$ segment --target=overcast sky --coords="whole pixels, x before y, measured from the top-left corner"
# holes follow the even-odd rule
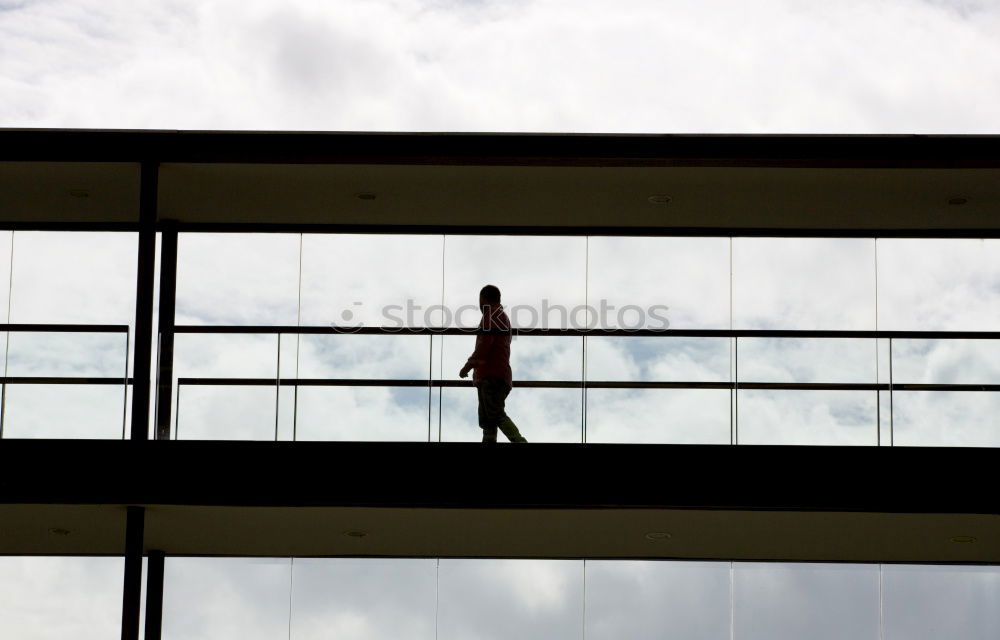
[[[994,0],[757,0],[631,0],[615,3],[598,0],[283,0],[0,0],[0,126],[211,129],[604,132],[719,132],[998,133],[997,108],[1000,103],[1000,4]]]

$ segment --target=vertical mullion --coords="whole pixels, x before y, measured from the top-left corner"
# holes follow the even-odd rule
[[[889,363],[889,435],[889,446],[894,446],[894,418],[893,395],[893,359],[892,338],[888,337]]]
[[[144,507],[138,506],[128,506],[126,516],[125,554],[121,635],[122,640],[139,640],[142,579],[143,542],[144,534]]]
[[[432,442],[432,414],[433,392],[433,338],[433,334],[429,334],[429,357],[428,380],[428,437],[428,442]]]
[[[126,342],[124,354],[125,364],[124,368],[123,387],[122,440],[126,439],[128,423],[128,405],[129,389],[128,385],[129,371],[129,352],[131,344],[131,331],[126,327]],[[2,416],[0,416],[0,435],[2,435]]]
[[[156,397],[156,416],[155,439],[162,440],[169,439],[172,402],[174,347],[175,335],[174,331],[176,300],[176,281],[178,237],[176,228],[172,225],[167,225],[162,229],[159,293],[157,374]]]
[[[135,310],[134,380],[131,422],[131,440],[149,440],[152,332],[155,255],[158,179],[159,162],[142,162],[140,172],[139,225]]]
[[[148,556],[146,592],[145,635],[143,640],[160,640],[162,632],[162,615],[163,599],[165,554],[161,551],[149,551]]]

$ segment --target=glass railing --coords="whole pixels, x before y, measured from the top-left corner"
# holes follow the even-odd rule
[[[0,324],[5,355],[0,397],[0,438],[81,438],[118,439],[126,437],[128,388],[132,381],[128,371],[130,334],[128,325],[72,324]]]
[[[1000,332],[891,331],[524,329],[513,331],[512,360],[515,382],[506,409],[530,442],[582,442],[912,446],[1000,446],[1000,429],[993,424],[1000,400]],[[475,394],[457,374],[473,346],[474,329],[453,328],[305,327],[283,326],[177,326],[171,438],[183,439],[451,441],[479,440]]]

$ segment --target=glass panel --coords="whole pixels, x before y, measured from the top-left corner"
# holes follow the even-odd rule
[[[883,572],[885,640],[935,640],[946,638],[969,640],[993,640],[1000,636],[1000,609],[996,605],[1000,600],[1000,567],[987,566],[884,565]]]
[[[122,232],[60,232],[16,231],[14,235],[13,249],[14,253],[10,306],[11,322],[22,323],[131,324],[135,309],[137,234]]]
[[[300,386],[297,393],[296,416],[296,440],[403,441],[428,441],[429,402],[430,387],[360,387],[338,386]]]
[[[877,640],[880,636],[878,565],[797,564],[789,563],[736,563],[734,569],[733,599],[734,619],[734,636],[742,640],[857,639]]]
[[[53,438],[122,439],[125,414],[124,384],[29,384],[20,383],[5,385],[3,424],[3,438]]]
[[[275,440],[275,417],[277,399],[278,335],[252,334],[177,334],[175,339],[174,392],[171,423],[176,437],[187,439],[246,439]],[[178,386],[178,378],[256,378],[270,380],[266,385],[202,385],[187,383]],[[291,437],[290,422],[286,436]]]
[[[196,385],[184,384],[177,389],[175,438],[189,440],[276,440],[276,385],[239,386],[229,385]]]
[[[892,391],[892,417],[893,444],[900,446],[963,446],[1000,447],[1000,427],[996,419],[1000,412],[1000,393],[992,392],[957,391],[953,392],[935,391]]]
[[[395,640],[404,638],[416,640],[433,640],[435,636],[437,595],[436,590],[436,560],[418,559],[297,559],[293,562],[291,637],[295,640]]]
[[[537,560],[442,560],[440,562],[438,636],[439,640],[465,640],[469,638],[505,640],[516,638],[526,640],[578,640],[582,636],[583,600],[583,561]]]
[[[208,377],[277,378],[278,336],[262,334],[182,334],[176,334],[175,345],[174,371],[177,377]]]
[[[587,442],[661,444],[731,444],[731,391],[726,389],[603,389],[587,388]]]
[[[546,326],[553,328],[564,328],[574,325],[574,317],[580,319],[576,324],[582,328],[586,323],[585,298],[586,237],[480,236],[447,236],[445,240],[445,282],[444,301],[449,317],[445,319],[450,326],[475,327],[481,318],[478,306],[479,291],[486,284],[497,285],[501,291],[502,301],[514,326],[523,328]]]
[[[737,444],[828,445],[865,445],[874,446],[878,444],[878,420],[876,391],[840,391],[754,390],[738,389],[737,394]]]
[[[532,388],[515,386],[506,400],[505,412],[519,428],[521,434],[530,442],[582,443],[582,390],[577,388]],[[478,405],[476,388],[470,387],[452,387],[441,389],[441,440],[446,441],[482,441],[482,431],[478,426]],[[502,433],[497,439],[504,441]]]
[[[587,379],[607,381],[670,381],[725,382],[730,381],[731,339],[727,338],[629,337],[587,337]]]
[[[733,238],[733,327],[739,329],[810,329],[871,330],[875,328],[875,267],[874,240],[847,238]]]
[[[570,336],[513,336],[511,342],[511,368],[515,382],[520,381],[582,381],[583,353],[582,337]],[[444,379],[458,379],[458,373],[475,348],[475,335],[467,336],[442,336]]]
[[[291,564],[288,559],[224,558],[196,558],[168,557],[165,562],[163,616],[163,638],[167,640],[272,640],[288,637]]]
[[[893,383],[948,384],[1000,384],[1000,340],[916,340],[896,338],[892,340]]]
[[[442,304],[442,258],[443,236],[436,235],[308,234],[304,234],[302,260],[302,309],[301,324],[305,326],[425,326],[439,324],[440,320],[430,308]]]
[[[829,338],[806,339],[788,338],[737,338],[737,379],[740,383],[751,382],[830,383],[860,383],[875,384],[877,379],[876,344],[875,339],[851,339]]]
[[[114,640],[121,637],[122,579],[125,561],[120,557],[90,557],[0,556],[0,637],[10,639],[53,640],[70,638],[84,640]]]
[[[586,565],[586,639],[591,640],[649,640],[665,638],[683,638],[687,640],[730,640],[729,604],[730,594],[730,563],[647,561],[588,561]]]
[[[428,380],[430,372],[430,337],[425,335],[377,335],[335,334],[331,335],[301,335],[300,340],[300,358],[298,374],[299,378],[346,379],[415,379]],[[455,368],[461,367],[461,362]]]
[[[879,328],[885,330],[1000,331],[1000,239],[878,239],[879,301]]]
[[[125,333],[88,333],[10,332],[7,348],[7,376],[109,377],[118,377],[124,381],[125,375],[127,338]]]
[[[606,310],[599,325],[605,328],[665,328],[661,317],[665,317],[670,328],[728,329],[730,324],[730,238],[650,237],[589,237],[588,304],[599,311]],[[623,310],[629,304],[638,308]],[[668,309],[653,308],[664,304]]]
[[[295,234],[259,233],[199,233],[179,233],[176,308],[176,324],[220,325],[297,325],[298,312],[300,235]]]

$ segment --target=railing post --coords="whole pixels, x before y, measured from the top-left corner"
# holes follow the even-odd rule
[[[156,229],[158,180],[158,162],[142,162],[140,177],[139,226],[136,295],[134,365],[131,422],[131,440],[148,440],[150,408],[151,361]]]
[[[176,227],[170,222],[162,225],[159,293],[158,344],[156,397],[155,440],[169,440],[172,397],[174,346],[174,331],[176,300],[177,247],[178,237]]]

